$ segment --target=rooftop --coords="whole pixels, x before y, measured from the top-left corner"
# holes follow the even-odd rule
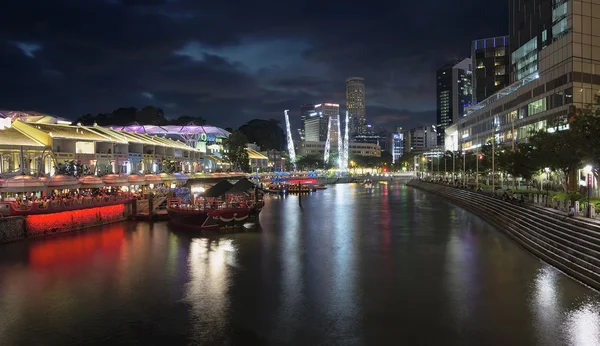
[[[8,147],[12,146],[17,147],[23,146],[24,147],[38,147],[42,148],[45,146],[43,144],[35,140],[24,133],[15,128],[9,127],[0,128],[0,145],[4,147]]]
[[[218,138],[224,139],[229,137],[230,132],[218,127],[205,125],[203,126],[190,124],[188,125],[163,125],[165,126],[132,124],[127,126],[110,126],[111,129],[133,133],[155,135],[171,136],[202,135],[206,135],[206,141],[213,141]]]

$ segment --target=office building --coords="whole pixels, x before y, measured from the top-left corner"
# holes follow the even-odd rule
[[[381,157],[381,149],[378,145],[371,143],[362,143],[350,142],[348,146],[348,151],[351,156],[357,155],[362,156]],[[301,146],[298,154],[304,156],[309,155],[313,155],[321,157],[324,155],[325,147],[327,142],[312,142],[306,141],[301,144]],[[336,151],[338,150],[331,145],[332,151]]]
[[[473,72],[472,74],[473,96],[472,104],[484,100],[498,91],[506,87],[510,82],[510,60],[508,52],[508,36],[502,36],[500,37],[488,38],[472,41],[471,54]]]
[[[403,146],[403,153],[409,153],[413,151],[418,151],[430,149],[437,147],[437,141],[438,139],[436,126],[432,125],[430,126],[426,126],[414,128],[403,132],[402,136],[404,141]]]
[[[300,112],[301,116],[301,128],[299,129],[299,133],[301,140],[305,140],[305,121],[315,113],[315,105],[311,104],[306,104],[301,106]]]
[[[395,131],[388,134],[387,145],[386,150],[392,155],[393,159],[393,163],[398,162],[400,158],[404,155],[404,135],[402,127],[398,127]]]
[[[332,123],[332,140],[330,141],[337,143],[337,117],[339,113],[339,104],[329,103],[321,103],[313,106],[313,111],[309,113],[307,111],[308,116],[304,121],[305,141],[314,142],[325,142],[327,139],[327,134],[330,118],[334,119]]]
[[[595,38],[600,36],[600,21],[600,3],[596,0],[592,1],[524,0],[510,0],[509,5],[510,27],[509,40],[511,67],[511,84],[485,100],[467,108],[466,115],[456,124],[447,129],[446,136],[452,136],[454,140],[448,141],[447,149],[474,150],[491,141],[510,146],[526,140],[533,133],[540,130],[554,131],[567,129],[569,119],[576,109],[593,102],[600,87],[600,40]]]
[[[364,78],[358,77],[352,77],[347,79],[346,84],[346,104],[350,120],[349,131],[352,136],[365,133],[367,129],[365,103],[366,105],[366,99]]]
[[[437,122],[438,134],[437,145],[443,145],[444,141],[444,130],[449,126],[456,122],[464,114],[464,110],[472,101],[472,69],[470,57],[465,59],[446,65],[438,70],[436,75],[437,83]]]

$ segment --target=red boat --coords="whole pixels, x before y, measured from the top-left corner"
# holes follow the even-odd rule
[[[260,200],[256,202],[250,201],[243,203],[238,202],[217,204],[209,203],[205,205],[189,205],[181,204],[181,200],[169,200],[167,207],[167,211],[171,221],[175,225],[185,227],[207,229],[222,229],[243,227],[246,224],[256,223],[260,212],[264,205],[264,201]]]
[[[174,225],[191,228],[202,229],[224,229],[244,227],[254,224],[258,221],[258,217],[264,205],[264,200],[254,184],[240,180],[234,185],[226,181],[219,182],[214,186],[207,190],[203,196],[196,196],[191,199],[190,203],[183,204],[180,198],[170,199],[167,204],[167,211],[171,221]]]

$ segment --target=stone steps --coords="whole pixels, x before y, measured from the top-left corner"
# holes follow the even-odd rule
[[[595,288],[600,290],[600,226],[577,219],[567,218],[552,210],[504,201],[479,193],[442,185],[417,181],[412,181],[408,185],[427,191],[436,193],[469,210],[479,215],[505,232],[512,238],[531,252],[570,275]]]

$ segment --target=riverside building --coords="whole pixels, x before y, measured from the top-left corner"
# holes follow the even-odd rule
[[[468,108],[457,123],[446,129],[446,150],[475,150],[491,140],[498,144],[512,145],[525,140],[535,132],[541,130],[553,131],[567,129],[569,117],[576,109],[595,102],[595,97],[600,89],[600,0],[545,0],[509,0],[510,30],[509,40],[511,68],[510,75],[511,84],[484,100]]]

